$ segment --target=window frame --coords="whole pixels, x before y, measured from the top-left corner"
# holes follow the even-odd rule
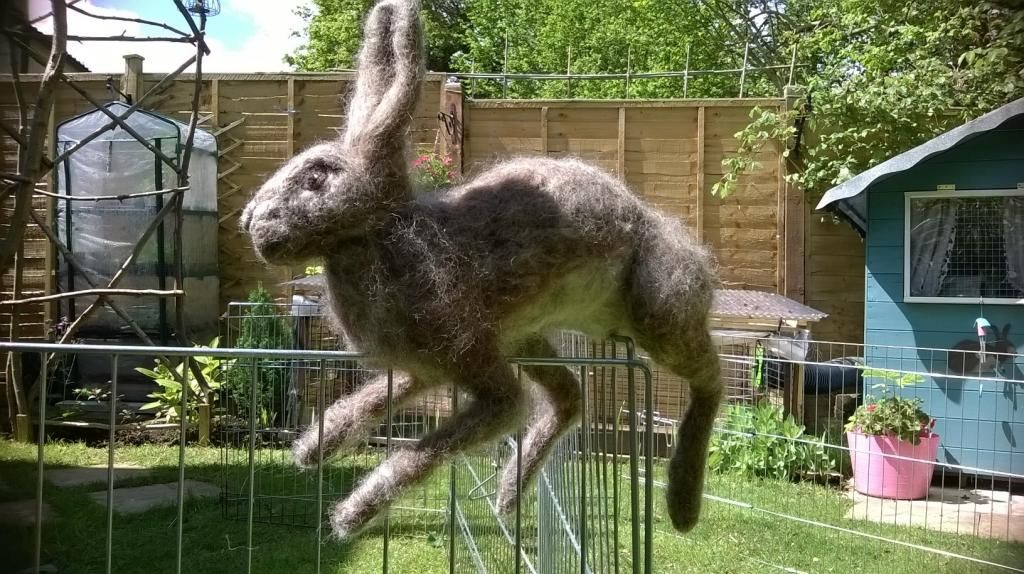
[[[909,303],[977,304],[982,303],[1000,305],[1024,305],[1024,299],[971,297],[917,296],[910,295],[910,252],[911,230],[911,202],[915,199],[952,199],[966,196],[977,197],[1015,197],[1024,196],[1024,188],[1008,189],[952,190],[904,192],[903,295],[903,301]]]

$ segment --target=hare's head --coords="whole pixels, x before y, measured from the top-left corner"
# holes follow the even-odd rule
[[[364,27],[364,42],[360,53],[355,88],[350,98],[345,125],[338,139],[316,144],[292,158],[276,171],[251,198],[241,217],[240,225],[249,236],[258,255],[268,263],[288,263],[326,254],[337,241],[363,234],[376,216],[388,213],[393,206],[411,197],[406,154],[406,134],[418,98],[423,70],[423,52],[418,1],[383,0],[371,10]]]
[[[1009,339],[1011,324],[1007,323],[1004,327],[998,334],[998,339],[990,344],[989,347],[992,351],[999,353],[1004,353],[1008,355],[1014,355],[1017,351],[1015,344]],[[1011,359],[1009,357],[1004,357],[1003,361]]]

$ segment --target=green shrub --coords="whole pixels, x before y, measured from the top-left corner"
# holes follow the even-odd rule
[[[243,359],[236,362],[227,374],[225,386],[236,407],[238,415],[247,418],[254,414],[262,426],[272,426],[277,420],[289,382],[288,360],[259,360],[255,369],[259,384],[253,386],[252,379],[254,372],[252,360]],[[240,332],[235,347],[257,349],[292,349],[292,338],[290,324],[286,318],[279,314],[270,293],[260,283],[248,296],[249,305],[241,321]],[[252,392],[255,387],[256,411],[252,413]]]
[[[710,448],[709,466],[713,471],[752,477],[764,477],[783,480],[826,475],[834,471],[836,463],[829,453],[824,437],[819,438],[804,434],[804,427],[796,423],[791,415],[783,416],[782,409],[762,400],[756,406],[730,405],[726,410],[724,424],[726,432],[715,432]]]
[[[184,379],[186,372],[186,361],[180,362],[173,370],[164,362],[157,360],[154,370],[138,367],[135,370],[151,379],[160,387],[159,391],[146,395],[154,400],[142,406],[139,410],[155,410],[158,421],[171,422],[180,420],[182,412],[182,385],[179,381]],[[208,400],[212,403],[216,399],[217,391],[223,383],[224,370],[231,362],[219,358],[206,356],[196,356],[192,359],[198,363],[205,380],[212,392],[208,398],[204,397],[204,393],[196,379],[188,373],[189,388],[188,415],[190,421],[195,421],[197,417],[196,405]],[[214,338],[208,346],[195,345],[201,348],[217,348],[220,339]]]

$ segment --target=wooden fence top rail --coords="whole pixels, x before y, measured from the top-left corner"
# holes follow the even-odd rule
[[[728,107],[751,106],[781,106],[784,101],[782,98],[732,98],[728,99],[668,99],[648,100],[632,99],[584,100],[580,99],[520,100],[507,99],[485,100],[479,100],[467,99],[465,103],[468,107],[481,109],[528,109],[548,107],[570,106],[580,108],[617,108],[622,107],[631,108]]]

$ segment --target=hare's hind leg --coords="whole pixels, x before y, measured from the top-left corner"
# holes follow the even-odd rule
[[[535,395],[531,416],[522,440],[518,446],[521,456],[513,456],[507,461],[501,477],[497,500],[498,512],[506,513],[514,509],[521,492],[521,487],[525,488],[542,465],[555,442],[573,423],[579,415],[581,408],[581,396],[580,383],[569,368],[558,366],[523,366],[523,371],[540,387]],[[518,351],[525,357],[543,358],[557,356],[556,351],[547,340],[539,336],[528,340]],[[521,459],[521,468],[517,469]]]
[[[689,388],[687,407],[676,438],[674,451],[668,469],[667,502],[669,516],[675,528],[684,533],[696,525],[700,513],[709,445],[715,420],[722,398],[719,358],[713,346],[710,335],[706,330],[699,329],[694,332],[683,334],[672,340],[640,339],[640,346],[648,352],[656,363],[687,381]]]
[[[306,429],[292,445],[293,457],[300,466],[307,467],[316,464],[321,449],[325,458],[357,442],[377,423],[385,416],[388,403],[388,377],[386,373],[370,379],[352,393],[338,400],[323,412],[323,428],[322,443],[320,438],[319,425],[315,424]],[[391,401],[393,405],[399,404],[432,387],[431,382],[399,372],[393,372],[391,384]]]
[[[473,400],[438,428],[423,437],[412,446],[395,452],[364,479],[350,495],[336,506],[331,518],[332,529],[338,538],[345,539],[354,536],[408,487],[424,478],[449,456],[494,439],[519,421],[524,395],[505,359],[495,356],[492,365],[476,368],[465,368],[452,378],[456,385],[473,395]]]

